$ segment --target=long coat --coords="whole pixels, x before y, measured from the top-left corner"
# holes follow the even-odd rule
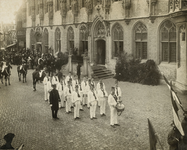
[[[53,89],[50,93],[50,104],[52,104],[52,105],[51,109],[54,110],[58,110],[59,108],[60,97],[58,91],[59,90]]]

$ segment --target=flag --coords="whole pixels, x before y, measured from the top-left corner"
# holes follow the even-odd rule
[[[175,111],[178,117],[178,111],[179,109],[177,105],[175,100],[174,99],[172,94],[172,90],[170,90],[171,98],[171,100],[172,106]]]
[[[182,104],[180,100],[176,94],[176,92],[174,91],[172,91],[172,95],[174,100],[181,106],[182,106]]]
[[[148,120],[149,134],[150,150],[156,150],[157,138],[156,132],[155,131],[149,119]]]
[[[178,116],[174,108],[172,106],[173,115],[174,119],[174,123],[177,129],[178,129],[182,136],[184,136],[184,132],[180,121]]]

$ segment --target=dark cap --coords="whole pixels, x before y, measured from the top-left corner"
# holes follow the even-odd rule
[[[15,136],[13,133],[9,133],[5,135],[4,138],[5,141],[8,142],[12,141]]]

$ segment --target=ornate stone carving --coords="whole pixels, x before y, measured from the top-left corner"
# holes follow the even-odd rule
[[[49,19],[53,19],[53,1],[49,1],[48,4],[49,10],[48,15]]]
[[[105,13],[108,14],[110,13],[111,0],[105,0]]]
[[[35,37],[37,42],[41,42],[42,36],[42,31],[39,26],[36,28],[35,35]]]
[[[176,11],[179,10],[179,2],[180,4],[179,0],[175,0],[175,9]]]
[[[39,16],[40,20],[43,20],[44,18],[44,7],[43,3],[40,3],[39,8]]]
[[[60,2],[61,12],[60,10],[62,17],[66,17],[67,11],[67,5],[66,0],[60,0]]]
[[[173,0],[170,0],[169,3],[170,12],[173,12],[174,8],[174,4]]]
[[[91,36],[91,29],[92,23],[90,22],[87,23],[88,35]]]
[[[131,20],[129,19],[125,19],[126,24],[129,25],[129,24]]]
[[[104,24],[102,22],[98,22],[98,23],[95,33],[95,37],[101,38],[105,37],[106,32],[105,29]]]
[[[74,0],[72,4],[72,10],[74,15],[77,16],[79,11],[78,1],[76,0]]]
[[[109,36],[110,36],[110,22],[106,21],[104,21],[106,28],[106,35]]]
[[[31,6],[31,15],[32,21],[35,21],[36,18],[35,13],[35,6]]]
[[[85,4],[88,14],[91,14],[93,10],[93,1],[91,0],[86,0],[86,4],[85,2],[86,6]]]

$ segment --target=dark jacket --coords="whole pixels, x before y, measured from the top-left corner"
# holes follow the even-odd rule
[[[59,90],[53,89],[50,93],[50,104],[52,104],[52,105],[51,109],[56,110],[60,109],[59,108],[60,97],[58,91]]]

